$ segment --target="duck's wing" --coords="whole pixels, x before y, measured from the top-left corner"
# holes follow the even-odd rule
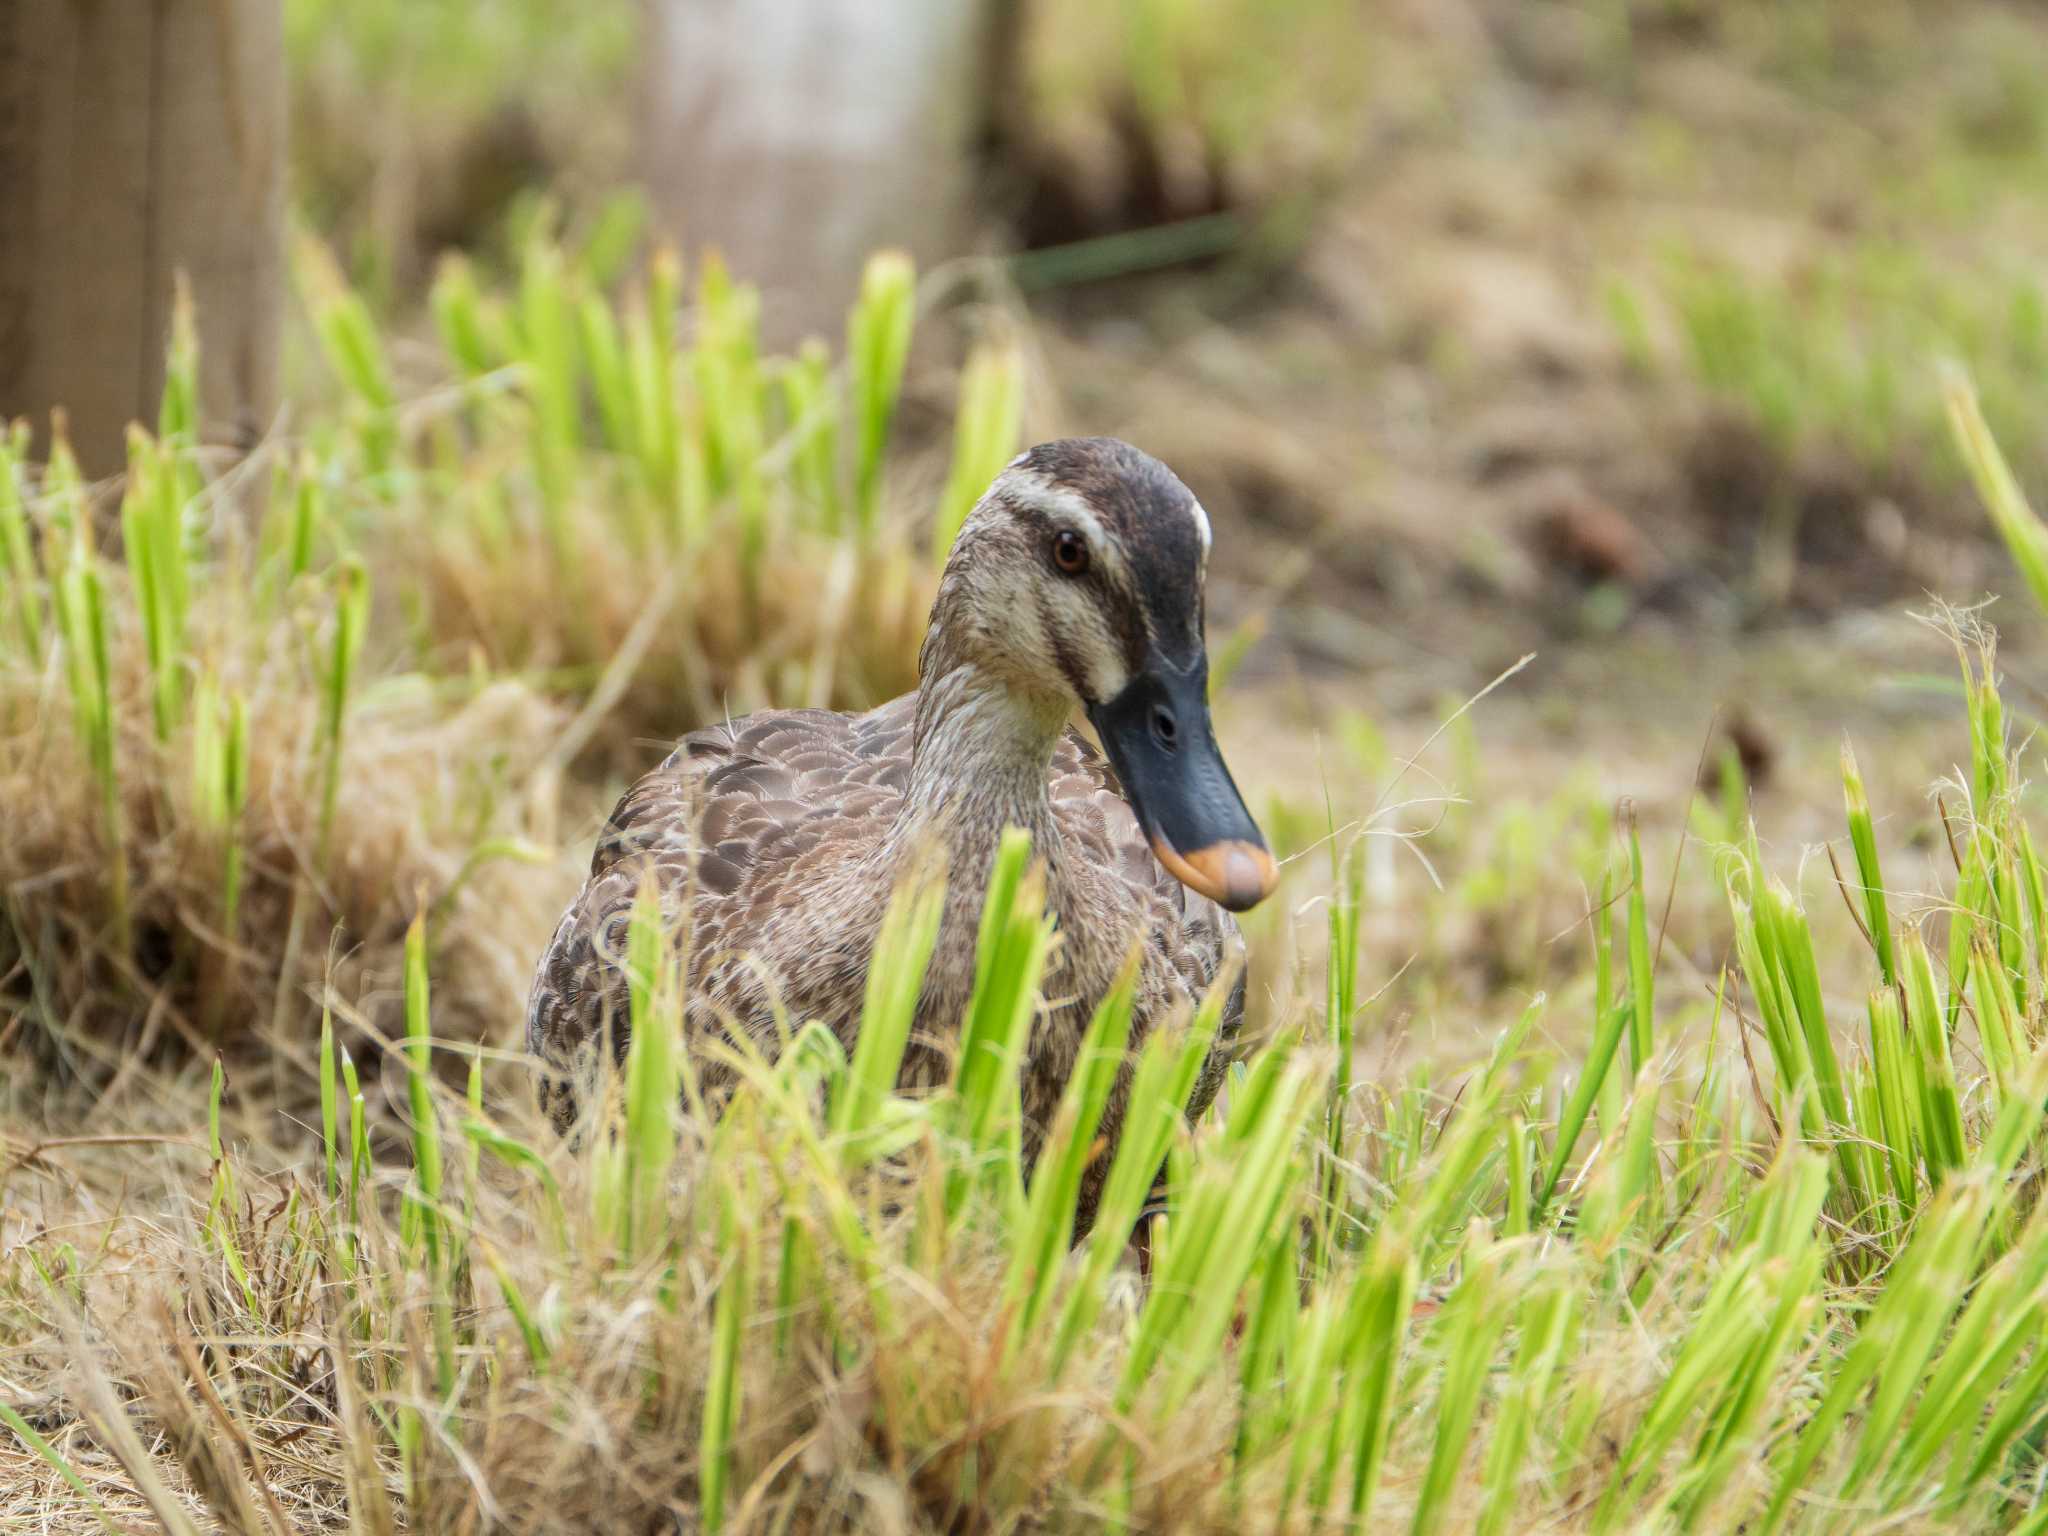
[[[1049,789],[1064,831],[1081,840],[1084,860],[1116,873],[1130,890],[1135,904],[1147,917],[1149,940],[1157,953],[1177,972],[1195,999],[1204,996],[1228,960],[1241,959],[1243,947],[1239,926],[1230,912],[1176,880],[1157,860],[1109,762],[1091,742],[1070,731],[1055,752]],[[1242,964],[1219,1025],[1220,1042],[1236,1035],[1244,1013],[1244,975]]]
[[[642,855],[694,857],[698,882],[707,891],[726,895],[740,888],[782,838],[808,824],[871,814],[886,801],[900,799],[908,780],[914,696],[906,696],[865,714],[850,715],[821,710],[764,711],[686,735],[666,761],[627,791],[608,820],[593,851],[591,881]]]
[[[597,839],[589,877],[540,961],[528,1003],[528,1049],[562,1068],[610,1026],[621,1043],[626,984],[621,965],[633,904],[650,878],[668,923],[680,923],[687,904],[693,952],[708,955],[746,948],[746,936],[783,893],[853,829],[887,820],[907,783],[914,698],[906,697],[859,716],[811,710],[761,712],[692,733],[622,797]],[[544,1086],[543,1101],[559,1121],[574,1113],[566,1082]]]

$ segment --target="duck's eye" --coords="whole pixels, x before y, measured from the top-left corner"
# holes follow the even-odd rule
[[[1083,537],[1072,529],[1064,529],[1055,534],[1052,544],[1052,558],[1057,569],[1065,575],[1077,577],[1085,573],[1089,564],[1089,549]]]

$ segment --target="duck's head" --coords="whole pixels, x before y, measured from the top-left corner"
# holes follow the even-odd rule
[[[1077,704],[1091,720],[1160,863],[1187,886],[1233,911],[1248,909],[1272,893],[1277,867],[1218,750],[1209,716],[1203,586],[1211,537],[1207,515],[1185,485],[1161,462],[1118,439],[1064,439],[1031,449],[1009,464],[970,514],[951,552],[934,609],[933,641],[1017,693],[1052,703],[1064,717]]]

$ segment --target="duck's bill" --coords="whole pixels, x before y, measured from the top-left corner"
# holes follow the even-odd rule
[[[1246,910],[1270,895],[1278,879],[1277,867],[1216,746],[1207,705],[1205,662],[1186,673],[1149,667],[1112,699],[1088,712],[1142,828],[1162,866],[1184,885],[1233,912]]]

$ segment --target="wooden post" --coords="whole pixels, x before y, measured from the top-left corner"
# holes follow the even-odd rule
[[[995,104],[987,100],[992,61],[1019,0],[645,0],[639,155],[642,179],[669,234],[688,252],[716,246],[739,276],[763,288],[764,328],[772,342],[787,342],[807,332],[837,333],[866,255],[883,246],[905,247],[924,265],[970,247],[975,231],[979,174]]]
[[[116,473],[125,461],[124,435],[129,421],[155,422],[177,272],[190,278],[201,334],[203,426],[208,440],[247,444],[269,426],[276,404],[285,176],[285,84],[280,0],[0,0],[0,419],[28,416],[43,430],[53,406],[67,410],[72,443],[89,475]]]

